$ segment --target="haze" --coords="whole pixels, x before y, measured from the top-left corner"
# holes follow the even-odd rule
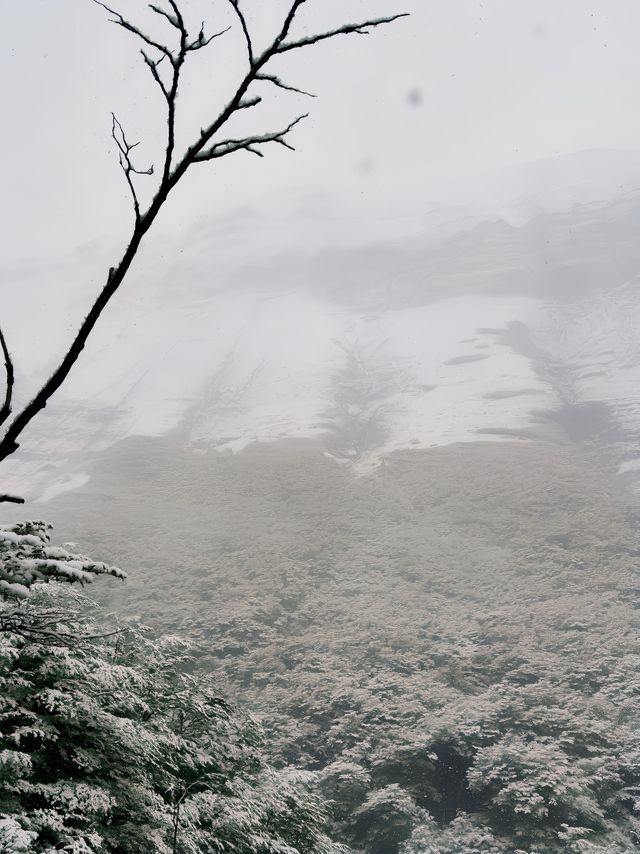
[[[269,211],[274,204],[291,210],[305,196],[328,196],[328,206],[368,219],[421,216],[432,202],[469,201],[469,178],[538,159],[590,148],[636,148],[640,139],[636,82],[640,68],[635,38],[640,22],[640,11],[634,2],[511,2],[504,0],[441,2],[358,2],[310,4],[304,20],[311,26],[385,12],[410,11],[412,16],[372,38],[342,39],[281,63],[290,78],[319,96],[318,100],[274,97],[255,120],[266,128],[284,115],[311,108],[310,120],[296,131],[297,154],[272,150],[268,162],[241,155],[221,168],[202,168],[176,196],[162,226],[165,231],[180,230],[206,213],[220,214],[247,203]],[[0,144],[4,209],[2,253],[4,258],[61,251],[94,241],[116,241],[124,235],[130,209],[110,141],[110,112],[117,112],[132,138],[141,139],[140,158],[152,160],[158,149],[160,101],[130,35],[107,23],[103,9],[85,0],[26,0],[8,6],[2,17],[6,48],[0,58],[0,69],[6,81],[4,130]],[[188,4],[192,19],[227,25],[226,5],[201,1]],[[210,90],[219,102],[223,89],[215,84],[230,74],[229,54],[237,44],[230,33],[226,43],[217,41],[217,77]],[[206,86],[184,104],[188,119],[210,108]],[[282,4],[275,3],[254,19],[264,33]]]
[[[26,505],[4,509],[6,519],[48,518],[60,537],[130,572],[126,585],[95,584],[95,596],[121,619],[131,617],[194,642],[198,672],[210,671],[221,694],[262,721],[267,760],[308,782],[327,803],[326,833],[358,854],[631,854],[640,844],[636,793],[640,791],[638,585],[640,462],[640,110],[640,6],[634,1],[307,0],[302,30],[404,10],[412,15],[368,36],[342,38],[280,61],[279,76],[319,98],[273,92],[258,109],[243,110],[241,129],[274,130],[310,110],[292,136],[295,153],[273,145],[262,160],[244,153],[195,168],[170,199],[64,386],[22,437],[21,450],[3,463],[2,490],[27,496]],[[0,138],[1,204],[0,322],[16,362],[16,408],[32,395],[60,357],[125,244],[132,222],[131,206],[110,138],[111,110],[122,120],[142,168],[157,162],[163,145],[163,108],[132,40],[89,0],[25,1],[3,9],[4,132]],[[181,146],[221,103],[246,58],[236,26],[195,67],[180,103]],[[265,39],[287,3],[245,0],[257,37]],[[230,23],[229,4],[190,0],[188,14],[220,30]],[[143,196],[154,178],[139,177]]]

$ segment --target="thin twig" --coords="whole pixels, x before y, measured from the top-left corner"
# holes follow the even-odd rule
[[[6,342],[4,334],[0,327],[0,347],[4,358],[6,378],[6,385],[4,402],[0,410],[0,426],[8,418],[12,411],[12,398],[15,378],[13,364]]]
[[[175,140],[175,115],[180,73],[181,68],[186,56],[188,36],[181,13],[174,0],[170,0],[171,6],[174,12],[177,28],[180,34],[180,44],[178,53],[176,57],[172,56],[172,62],[173,66],[171,84],[168,90],[167,99],[167,140],[161,186],[167,182],[171,169]]]
[[[28,617],[21,622],[17,623],[12,620],[0,619],[0,633],[14,634],[34,642],[57,641],[67,643],[81,643],[104,639],[125,633],[129,629],[120,629],[108,632],[87,635],[55,629],[49,630],[36,625],[29,625]]]
[[[408,17],[408,13],[401,13],[393,16],[374,19],[357,24],[348,24],[327,32],[302,38],[294,41],[281,43],[276,49],[275,53],[282,53],[296,49],[316,44],[322,41],[341,35],[355,34],[368,35],[370,29],[386,24],[391,23],[403,17]]]
[[[149,8],[157,14],[163,17],[174,27],[179,30],[181,29],[179,21],[179,18],[176,14],[172,15],[165,10],[153,4],[149,4]]]
[[[259,156],[264,156],[255,146],[274,142],[278,143],[291,150],[296,150],[285,139],[286,135],[301,121],[309,115],[305,113],[292,121],[285,129],[276,132],[236,139],[225,140],[215,144],[209,149],[202,152],[194,158],[198,163],[219,158],[240,150],[246,150]]]
[[[166,46],[154,40],[147,35],[117,12],[109,7],[101,0],[92,0],[98,5],[105,9],[108,13],[115,16],[110,20],[114,23],[137,36],[147,44],[164,54],[173,62],[173,54]]]
[[[276,53],[279,46],[287,36],[295,18],[300,8],[307,0],[294,0],[286,16],[279,34],[274,41],[269,51],[272,53]]]
[[[116,143],[119,151],[119,162],[124,174],[132,196],[134,207],[136,225],[140,219],[140,208],[136,190],[133,182],[132,175],[153,175],[153,165],[146,170],[140,170],[135,168],[132,164],[130,157],[130,152],[139,145],[139,142],[133,143],[129,143],[126,138],[125,133],[121,124],[113,112],[112,115],[112,137]]]
[[[256,96],[242,101],[238,104],[238,109],[245,109],[254,107],[262,102],[262,97]]]
[[[160,59],[154,61],[142,48],[140,52],[143,57],[145,62],[149,68],[154,79],[160,88],[166,100],[168,100],[169,96],[169,92],[158,71],[158,67],[162,61],[164,55],[160,57]]]
[[[280,78],[275,75],[265,74],[258,74],[254,77],[256,81],[261,81],[270,82],[279,88],[299,94],[314,98],[318,97],[315,94],[284,83]]]
[[[210,44],[213,40],[218,38],[225,34],[231,30],[231,26],[225,28],[207,37],[204,32],[204,23],[203,21],[199,32],[198,37],[186,46],[186,51],[195,51],[205,47]]]
[[[246,19],[241,9],[239,0],[229,0],[229,1],[235,12],[240,22],[246,43],[250,68],[254,67],[254,53],[252,40]]]

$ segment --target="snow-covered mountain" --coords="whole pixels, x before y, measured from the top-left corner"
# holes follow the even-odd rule
[[[640,198],[630,191],[640,170],[640,157],[600,152],[532,166],[513,181],[512,221],[469,208],[426,207],[422,226],[387,239],[336,215],[316,203],[301,208],[294,218],[241,211],[226,220],[198,223],[188,234],[150,243],[58,398],[24,438],[22,450],[3,470],[3,488],[30,492],[42,501],[87,482],[89,462],[109,445],[129,436],[157,436],[173,431],[196,453],[240,452],[251,443],[294,438],[317,438],[329,457],[365,473],[394,451],[468,441],[522,441],[586,437],[584,432],[570,436],[571,407],[578,407],[574,417],[594,421],[586,407],[598,404],[617,426],[616,453],[623,473],[640,466],[632,446],[640,424],[640,368],[638,274],[640,267]],[[16,355],[19,392],[24,400],[49,368],[88,305],[110,260],[104,247],[86,247],[64,262],[3,270],[3,324]],[[599,164],[605,174],[594,182],[591,172]],[[509,215],[501,197],[495,207]]]

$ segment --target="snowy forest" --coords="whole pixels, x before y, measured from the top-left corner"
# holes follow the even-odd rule
[[[50,5],[29,0],[7,14],[3,71],[16,82],[7,96],[10,129],[0,147],[4,185],[0,305],[0,854],[628,854],[640,850],[640,637],[638,632],[640,483],[640,117],[632,110],[640,69],[633,38],[640,12],[629,0],[584,7],[578,0],[466,3],[372,0],[170,0]],[[52,150],[40,152],[39,121],[46,122]]]

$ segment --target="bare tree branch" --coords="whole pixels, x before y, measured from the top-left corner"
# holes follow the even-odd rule
[[[204,32],[204,23],[203,21],[197,38],[186,46],[186,51],[195,51],[207,46],[215,39],[225,34],[231,30],[231,26],[225,28],[207,37]]]
[[[252,39],[248,27],[246,19],[240,7],[240,0],[229,0],[229,1],[235,12],[240,22],[246,42],[250,68],[254,66],[254,53]]]
[[[132,196],[133,200],[136,224],[140,221],[140,209],[139,202],[133,180],[131,175],[153,175],[153,165],[146,170],[136,169],[132,164],[130,157],[130,153],[140,142],[130,144],[127,140],[122,126],[114,114],[112,112],[112,137],[116,143],[119,151],[119,161]]]
[[[180,23],[180,19],[179,15],[176,15],[174,10],[174,15],[172,15],[165,10],[153,4],[149,4],[149,8],[157,14],[163,17],[174,27],[180,31],[181,29]]]
[[[305,114],[298,117],[287,126],[284,130],[276,132],[234,140],[235,139],[225,140],[215,144],[209,149],[193,157],[196,162],[202,162],[222,157],[237,151],[244,150],[263,156],[261,152],[254,147],[273,142],[278,143],[291,150],[296,150],[285,139],[286,135],[301,121],[309,115]]]
[[[0,494],[0,503],[12,503],[21,504],[25,503],[25,499],[20,497],[15,496],[6,494]]]
[[[98,5],[105,9],[108,13],[114,16],[111,21],[126,30],[134,34],[144,41],[147,45],[159,51],[166,56],[173,62],[174,58],[172,52],[166,46],[152,39],[137,27],[127,20],[121,15],[100,0],[92,0]]]
[[[255,96],[246,100],[242,100],[238,105],[238,109],[245,109],[253,107],[261,103],[263,99],[259,96]]]
[[[166,96],[168,108],[167,125],[167,141],[161,186],[167,181],[171,168],[175,143],[175,113],[180,71],[186,56],[188,34],[179,8],[174,0],[169,0],[173,13],[174,25],[180,34],[180,44],[177,57],[171,54],[172,64],[172,76],[171,83]]]
[[[160,59],[156,61],[152,60],[145,51],[141,49],[141,54],[143,57],[145,62],[149,68],[154,79],[160,88],[166,100],[169,100],[169,92],[158,71],[158,67],[162,61],[164,55],[160,57]]]
[[[402,13],[390,17],[374,19],[357,24],[348,24],[330,31],[324,33],[298,39],[294,41],[281,43],[276,49],[276,53],[283,53],[292,50],[312,45],[339,35],[357,34],[364,35],[368,35],[370,29],[393,22],[404,17],[408,17],[408,13]]]
[[[255,106],[261,101],[260,97],[246,97],[253,82],[268,82],[281,89],[307,95],[311,94],[282,82],[279,77],[264,72],[265,67],[273,57],[292,50],[305,47],[342,34],[365,34],[371,29],[398,20],[403,14],[369,20],[359,24],[347,24],[324,33],[287,41],[292,26],[298,12],[307,0],[292,0],[279,32],[268,47],[257,57],[246,19],[240,7],[240,0],[229,0],[241,25],[249,53],[249,69],[226,105],[209,125],[202,128],[200,134],[174,164],[176,111],[181,69],[189,52],[198,50],[226,32],[228,28],[207,38],[203,22],[197,37],[190,40],[177,0],[167,0],[170,12],[155,4],[150,4],[151,10],[166,20],[171,27],[179,33],[179,46],[173,49],[151,37],[100,0],[93,1],[111,15],[114,23],[136,36],[148,47],[158,52],[158,60],[143,49],[142,56],[167,103],[167,140],[162,173],[157,189],[145,211],[141,212],[132,176],[152,173],[152,169],[140,170],[133,166],[130,155],[138,143],[129,143],[119,122],[113,114],[112,135],[118,147],[120,163],[132,195],[135,215],[135,224],[128,244],[120,261],[110,269],[106,281],[61,361],[34,397],[10,422],[0,440],[0,461],[14,453],[19,447],[18,439],[29,424],[47,404],[66,379],[82,351],[100,316],[122,283],[139,249],[142,240],[175,187],[194,163],[217,159],[242,149],[262,158],[261,147],[274,142],[292,150],[286,138],[290,132],[306,115],[299,116],[283,130],[215,142],[215,137],[239,111]],[[172,74],[161,76],[159,67],[165,59],[169,60]],[[23,499],[2,494],[0,500],[22,503]],[[6,411],[6,402],[1,412]]]
[[[12,398],[15,378],[14,377],[14,369],[13,364],[2,329],[0,327],[0,348],[4,357],[6,377],[6,385],[4,402],[0,410],[0,425],[4,423],[12,412]]]
[[[280,78],[275,75],[265,74],[255,74],[255,81],[261,81],[270,82],[278,88],[314,98],[318,97],[314,94],[306,91],[289,85],[284,83]]]
[[[169,4],[173,11],[176,23],[175,26],[182,31],[186,30],[183,18],[180,9],[176,0],[168,0]]]
[[[271,47],[267,52],[270,56],[277,52],[279,46],[287,36],[295,18],[300,8],[307,0],[294,0],[286,16],[279,34],[274,41]]]

